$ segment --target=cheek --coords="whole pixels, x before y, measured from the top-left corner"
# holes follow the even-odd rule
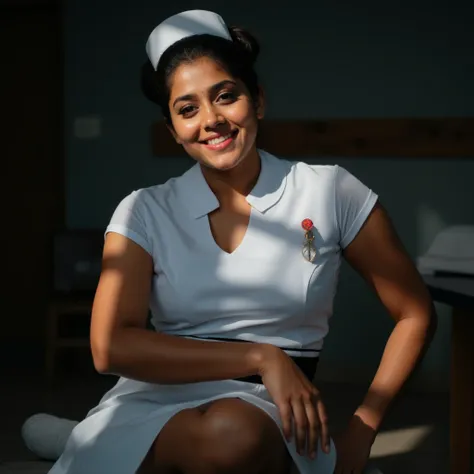
[[[258,119],[254,111],[252,109],[249,114],[245,116],[243,126],[246,130],[249,135],[252,136],[256,135],[258,127]]]
[[[190,141],[194,138],[199,135],[199,123],[196,121],[192,121],[188,120],[184,121],[180,120],[176,120],[173,124],[174,124],[174,129],[176,133],[178,138],[184,141]]]
[[[251,128],[256,127],[257,123],[257,119],[256,114],[252,107],[249,104],[244,107],[237,107],[234,109],[228,111],[227,118],[231,121],[240,126],[244,128]]]

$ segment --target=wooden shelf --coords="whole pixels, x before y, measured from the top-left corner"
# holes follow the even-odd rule
[[[318,120],[296,120],[292,121],[274,120],[263,120],[260,124],[258,142],[259,147],[282,157],[315,157],[319,156],[348,157],[405,158],[474,158],[474,117],[447,118],[353,118]],[[181,146],[176,143],[163,122],[155,122],[151,128],[151,142],[153,155],[166,157],[187,156]]]

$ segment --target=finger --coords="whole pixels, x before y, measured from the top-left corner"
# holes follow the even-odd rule
[[[296,441],[297,450],[298,454],[302,455],[305,450],[307,434],[308,422],[305,409],[302,400],[298,399],[293,401],[292,406],[293,416],[295,421]]]
[[[305,401],[305,408],[308,421],[308,425],[307,438],[308,441],[307,446],[307,453],[309,457],[313,459],[316,457],[320,426],[317,412],[313,402],[311,398]]]
[[[328,423],[328,419],[325,407],[320,397],[318,395],[316,403],[318,415],[320,426],[320,430],[321,442],[323,451],[327,454],[330,452],[330,440]]]
[[[291,441],[292,433],[292,411],[291,406],[287,403],[283,403],[278,406],[282,423],[282,427],[285,438],[289,442]]]

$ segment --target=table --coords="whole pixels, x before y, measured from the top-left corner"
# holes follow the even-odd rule
[[[452,323],[450,381],[450,474],[474,474],[474,333],[474,277],[441,275],[429,276],[425,275],[423,278],[429,290],[434,301],[450,305],[452,309]]]

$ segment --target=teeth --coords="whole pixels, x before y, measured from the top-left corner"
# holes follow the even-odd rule
[[[220,143],[226,140],[231,137],[231,134],[226,134],[228,135],[223,136],[213,139],[207,141],[207,143],[211,145],[215,145]]]

